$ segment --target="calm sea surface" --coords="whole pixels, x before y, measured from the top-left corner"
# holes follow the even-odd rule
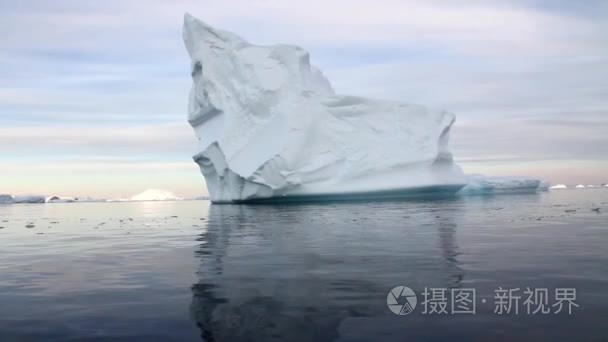
[[[0,206],[0,341],[73,341],[77,340],[158,341],[231,341],[272,340],[276,341],[485,340],[608,340],[608,189],[558,190],[534,195],[481,196],[419,201],[274,205],[212,205],[206,201],[114,203],[84,203]],[[470,302],[454,300],[474,290],[474,314]],[[410,288],[416,297],[406,297],[402,287],[391,293],[391,289],[401,286]],[[527,288],[537,295],[526,310]],[[558,312],[558,297],[562,299],[562,310]]]

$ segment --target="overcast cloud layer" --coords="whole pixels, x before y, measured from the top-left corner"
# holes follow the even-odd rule
[[[608,181],[608,1],[493,1],[313,0],[305,1],[253,0],[153,1],[117,0],[99,1],[0,1],[0,192],[125,197],[150,187],[166,188],[187,197],[206,193],[203,180],[190,156],[197,152],[194,137],[185,119],[189,78],[189,61],[181,40],[181,23],[186,10],[214,26],[233,31],[256,44],[289,43],[299,45],[311,52],[312,62],[321,67],[338,92],[416,103],[453,111],[458,117],[451,141],[453,154],[468,173],[539,175],[555,183],[600,184]]]

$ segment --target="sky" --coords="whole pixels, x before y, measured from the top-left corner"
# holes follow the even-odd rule
[[[179,1],[142,0],[68,1],[0,0],[0,193],[56,195],[60,196],[129,197],[148,188],[164,188],[186,198],[207,194],[203,178],[191,156],[197,153],[196,139],[186,120],[187,97],[191,83],[190,63],[180,35],[185,11],[216,27],[234,32],[255,44],[291,43],[311,52],[311,61],[322,69],[338,93],[402,101],[450,111],[458,116],[449,141],[455,159],[467,173],[538,176],[557,184],[599,184],[608,182],[608,1],[484,1],[324,0],[291,1],[277,0],[213,0]]]

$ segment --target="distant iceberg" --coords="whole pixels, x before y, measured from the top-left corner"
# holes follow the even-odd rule
[[[459,194],[466,195],[489,194],[516,193],[531,193],[546,189],[547,188],[541,187],[543,182],[539,179],[526,177],[509,177],[487,176],[475,174],[473,175],[467,175],[468,183],[463,189],[459,191]]]
[[[101,198],[96,198],[88,196],[84,197],[75,197],[74,200],[76,202],[105,202],[108,200]]]
[[[52,196],[52,197],[46,199],[46,203],[70,203],[76,201],[72,198],[60,197],[56,196]]]
[[[586,188],[586,186],[581,184],[580,184],[575,187],[576,188]]]
[[[567,189],[567,186],[563,184],[558,184],[554,186],[549,187],[551,188],[549,189]]]
[[[103,199],[99,199],[88,197],[66,197],[52,196],[48,197],[41,195],[33,195],[17,196],[13,196],[9,194],[0,194],[0,204],[27,203],[62,203],[85,202],[103,202],[107,200]]]
[[[9,194],[0,194],[0,204],[9,204],[32,203],[45,203],[46,197],[41,195],[29,195],[13,196]]]
[[[145,191],[134,196],[130,198],[130,201],[157,201],[178,200],[182,199],[171,192],[165,190],[155,189],[149,189]]]
[[[23,196],[15,196],[13,199],[13,203],[45,203],[46,201],[46,197],[42,195],[27,195]]]
[[[8,194],[0,194],[0,204],[9,204],[13,203],[13,196],[12,196]]]
[[[85,202],[103,202],[107,201],[105,199],[101,199],[93,198],[88,196],[84,197],[65,197],[53,196],[46,199],[47,204],[48,203],[64,203]]]
[[[131,199],[125,198],[114,198],[112,199],[108,199],[107,202],[127,202],[131,201]]]

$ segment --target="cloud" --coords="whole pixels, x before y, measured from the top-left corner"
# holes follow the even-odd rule
[[[274,43],[283,41],[316,46],[333,47],[347,45],[429,46],[468,53],[508,54],[512,55],[533,53],[547,55],[558,53],[572,53],[580,49],[605,52],[607,48],[597,44],[598,40],[606,42],[604,31],[606,24],[601,18],[574,15],[570,12],[548,11],[525,1],[427,1],[381,0],[377,1],[349,0],[290,2],[276,0],[188,1],[165,2],[161,1],[112,0],[102,3],[62,1],[55,1],[51,7],[36,1],[22,1],[11,10],[3,12],[1,28],[11,33],[2,37],[4,45],[13,48],[83,49],[102,52],[106,49],[131,51],[143,48],[157,53],[168,47],[174,48],[181,44],[178,38],[183,13],[189,11],[217,26],[242,33],[245,37],[259,42]],[[605,8],[603,2],[590,2],[590,7]]]
[[[605,160],[608,153],[608,137],[605,133],[608,129],[608,123],[607,119],[599,120],[592,120],[599,113],[571,112],[568,119],[563,120],[555,119],[548,120],[542,116],[500,120],[472,122],[455,126],[452,135],[453,139],[451,145],[457,161],[465,160],[484,161],[498,161],[571,160]],[[604,111],[604,116],[608,115],[608,111]]]
[[[535,114],[553,112],[608,109],[608,83],[608,57],[574,61],[556,58],[539,60],[529,59],[524,62],[511,62],[503,60],[487,60],[481,65],[467,62],[426,59],[421,61],[373,64],[330,69],[326,74],[332,79],[337,80],[334,84],[338,90],[345,93],[370,94],[379,97],[422,103],[451,110],[465,117],[476,114],[483,114],[486,118],[493,117]]]
[[[166,159],[167,155],[175,154],[184,155],[197,153],[196,142],[192,130],[184,119],[184,122],[160,124],[125,124],[120,126],[108,125],[60,125],[0,127],[0,153],[7,153],[25,149],[35,152],[31,155],[50,152],[69,154],[79,153],[85,156],[105,155],[109,153],[116,155],[132,155],[134,159],[141,155],[163,155]]]

